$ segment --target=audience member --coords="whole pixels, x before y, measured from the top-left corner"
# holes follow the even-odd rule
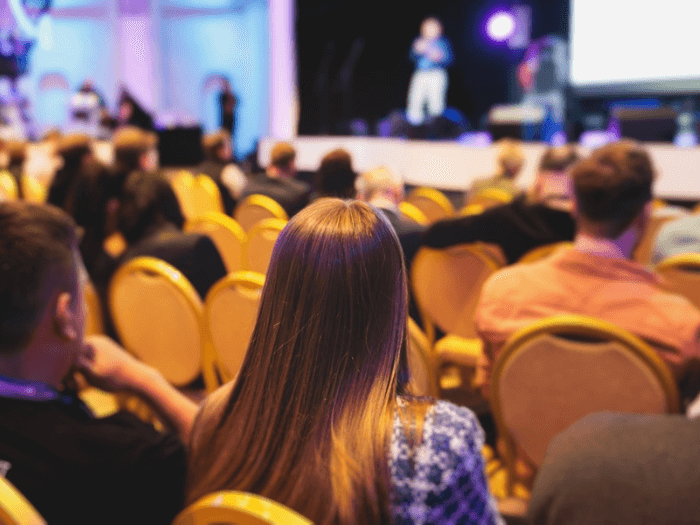
[[[326,197],[335,197],[343,199],[347,199],[354,198],[356,193],[355,180],[357,176],[352,167],[352,160],[350,154],[346,151],[342,149],[337,149],[324,156],[318,169],[314,176],[313,186],[314,185],[315,198]]]
[[[233,163],[231,141],[231,136],[227,131],[221,130],[219,132],[207,135],[203,139],[203,148],[205,155],[205,160],[197,169],[197,173],[207,174],[218,185],[226,214],[231,215],[239,198],[248,182],[244,173],[237,165]]]
[[[6,143],[4,148],[7,153],[7,171],[11,174],[17,185],[19,198],[24,198],[22,179],[24,175],[24,166],[26,158],[27,143],[20,141],[10,141]]]
[[[528,522],[533,525],[587,525],[595,523],[607,523],[619,525],[658,524],[696,524],[700,515],[700,501],[693,487],[700,485],[700,463],[697,449],[700,436],[700,420],[691,420],[679,415],[655,415],[621,414],[607,412],[586,416],[550,442],[547,454],[536,479],[528,511]]]
[[[134,171],[138,170],[146,172],[155,172],[158,168],[157,134],[151,132],[145,131],[139,128],[130,126],[126,126],[117,130],[114,134],[112,140],[114,151],[114,166],[117,173],[124,178]]]
[[[448,219],[437,222],[428,229],[423,238],[423,244],[432,248],[446,248],[458,244],[480,242],[490,244],[503,255],[508,264],[515,263],[525,254],[536,247],[557,242],[574,240],[575,224],[571,214],[572,206],[572,190],[570,176],[568,172],[578,158],[575,148],[571,146],[549,148],[542,158],[533,188],[528,196],[523,195],[516,198],[510,203],[488,209],[481,214]]]
[[[307,205],[310,198],[310,187],[305,183],[295,179],[296,173],[295,159],[296,153],[292,145],[282,141],[274,146],[271,153],[271,161],[265,173],[252,177],[243,192],[243,197],[254,194],[260,194],[268,196],[280,204],[285,210],[288,216],[291,217]]]
[[[515,184],[515,179],[522,169],[525,163],[525,156],[519,143],[511,139],[503,139],[498,142],[499,151],[497,160],[498,164],[498,170],[497,174],[487,178],[475,180],[465,196],[465,202],[481,191],[492,188],[498,189],[506,192],[514,196],[519,194],[520,190]]]
[[[200,410],[192,437],[187,500],[192,501],[212,491],[226,489],[250,491],[278,501],[319,524],[442,523],[501,523],[485,479],[482,455],[483,433],[471,411],[446,402],[412,397],[407,392],[406,276],[400,246],[388,220],[363,203],[322,198],[295,216],[280,235],[274,249],[251,342],[238,378],[210,396]]]
[[[654,170],[647,152],[636,143],[625,141],[603,146],[573,168],[572,174],[577,212],[577,232],[573,249],[563,249],[539,262],[512,266],[495,273],[484,285],[476,315],[477,328],[491,351],[489,358],[493,359],[511,334],[543,317],[567,313],[588,315],[609,321],[641,337],[655,347],[678,381],[684,396],[693,396],[700,388],[698,378],[700,359],[700,312],[684,298],[667,292],[659,287],[660,277],[642,265],[629,259],[643,232],[650,212]]]
[[[50,524],[78,524],[169,523],[182,506],[186,462],[182,440],[187,440],[197,407],[169,385],[157,371],[132,358],[114,342],[102,336],[83,339],[84,308],[82,291],[86,278],[77,247],[75,225],[69,217],[55,207],[16,202],[0,204],[0,259],[4,262],[0,280],[0,461],[3,473],[28,499]],[[130,413],[120,412],[101,419],[95,418],[70,387],[74,370],[80,371],[89,382],[107,390],[128,390],[143,397],[179,435],[159,432]]]
[[[92,159],[91,138],[85,134],[73,133],[59,139],[56,151],[59,158],[60,166],[49,187],[47,198],[48,203],[63,209],[72,215],[75,199],[75,190],[82,171]]]
[[[656,264],[671,256],[686,253],[700,253],[700,215],[693,214],[679,218],[664,225],[660,230],[656,239],[653,251],[652,262]]]

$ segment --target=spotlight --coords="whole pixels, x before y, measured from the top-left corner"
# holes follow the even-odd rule
[[[486,23],[486,33],[491,40],[498,42],[503,42],[514,34],[516,27],[516,20],[510,12],[503,11],[499,11],[492,14],[488,19]]]

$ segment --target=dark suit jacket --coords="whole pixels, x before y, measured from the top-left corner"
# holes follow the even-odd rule
[[[297,180],[278,177],[271,177],[263,173],[251,178],[243,193],[242,198],[254,194],[260,194],[268,196],[277,202],[283,207],[290,218],[307,205],[310,199],[310,188],[307,184]]]

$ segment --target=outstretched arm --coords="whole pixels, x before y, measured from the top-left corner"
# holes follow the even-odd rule
[[[167,382],[160,372],[133,357],[114,341],[108,337],[99,335],[86,336],[83,351],[76,361],[77,370],[82,373],[90,384],[106,391],[130,391],[142,397],[157,413],[167,425],[177,431],[183,442],[187,443],[198,406]]]

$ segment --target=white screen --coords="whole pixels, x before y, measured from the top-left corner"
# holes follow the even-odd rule
[[[578,91],[601,92],[625,92],[640,91],[661,93],[668,92],[700,92],[700,58],[698,54],[698,25],[700,21],[700,0],[571,0],[570,63],[570,82]]]

